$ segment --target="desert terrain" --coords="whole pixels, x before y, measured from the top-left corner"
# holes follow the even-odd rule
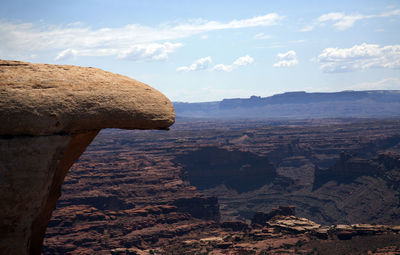
[[[394,254],[400,251],[399,227],[400,223],[400,121],[396,119],[319,119],[297,120],[212,120],[179,118],[170,131],[137,131],[106,129],[101,132],[71,169],[64,182],[62,194],[47,230],[43,254],[265,254],[278,253],[319,254],[345,254],[375,252],[375,254]]]

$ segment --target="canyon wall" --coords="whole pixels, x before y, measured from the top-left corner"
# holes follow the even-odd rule
[[[89,254],[100,253],[125,254],[134,251],[139,254],[167,254],[176,253],[187,254],[218,250],[222,254],[245,251],[265,250],[265,255],[279,249],[282,253],[292,254],[302,246],[308,246],[310,250],[317,248],[322,255],[332,245],[347,247],[342,253],[348,254],[357,250],[363,254],[380,247],[394,246],[399,243],[400,232],[384,233],[382,225],[399,225],[400,144],[398,139],[400,132],[399,120],[350,120],[327,119],[323,120],[279,121],[177,121],[169,132],[159,131],[131,131],[111,129],[104,130],[99,134],[70,171],[63,186],[63,195],[59,200],[45,237],[44,254]],[[293,236],[293,231],[300,231],[308,221],[304,217],[322,226],[314,230],[319,239],[312,241],[308,233]],[[287,223],[291,225],[273,219],[278,214],[288,216]],[[262,228],[249,226],[252,217],[258,225],[266,225]],[[294,208],[287,205],[294,205],[298,219],[291,218]]]

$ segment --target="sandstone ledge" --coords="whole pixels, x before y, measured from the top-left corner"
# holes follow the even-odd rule
[[[0,60],[0,123],[0,135],[45,135],[61,133],[76,133],[105,128],[144,129],[165,129],[174,123],[174,110],[171,102],[161,93],[145,84],[121,75],[115,74],[98,69],[92,68],[64,65],[37,64],[15,61]]]
[[[16,61],[0,60],[0,214],[0,254],[41,254],[42,244],[48,222],[60,196],[62,183],[68,171],[101,129],[106,128],[141,129],[166,129],[174,123],[174,110],[171,102],[161,93],[145,84],[121,75],[110,73],[99,69],[62,65],[34,64]]]

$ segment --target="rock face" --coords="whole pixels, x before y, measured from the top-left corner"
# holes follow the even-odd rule
[[[334,181],[338,184],[343,183],[350,183],[359,177],[364,176],[383,176],[384,172],[391,169],[399,167],[399,161],[395,158],[391,157],[390,154],[379,154],[376,158],[372,159],[364,159],[342,153],[341,153],[338,161],[331,167],[327,169],[320,169],[316,167],[314,175],[313,191],[319,188],[329,181]]]
[[[127,247],[143,249],[150,249],[156,245],[169,246],[175,237],[180,237],[196,235],[205,228],[215,226],[220,217],[218,200],[214,197],[206,196],[193,187],[186,181],[182,180],[182,171],[169,161],[173,158],[162,157],[158,151],[141,150],[141,145],[129,146],[134,143],[138,134],[150,134],[154,136],[154,132],[166,135],[174,131],[165,132],[159,131],[130,131],[109,129],[101,131],[75,164],[71,168],[64,181],[62,195],[58,201],[46,231],[42,253],[46,255],[61,254],[104,254],[114,254],[112,250]],[[130,137],[122,142],[115,133],[125,133]]]
[[[188,178],[191,184],[201,189],[208,189],[223,184],[229,188],[233,189],[240,193],[251,191],[261,187],[267,183],[272,182],[277,176],[275,167],[271,163],[266,157],[261,157],[252,153],[235,150],[231,151],[209,146],[201,148],[195,151],[190,151],[182,155],[176,156],[176,162],[183,165],[186,170]]]
[[[252,225],[260,225],[264,226],[266,222],[277,216],[294,216],[295,214],[295,207],[293,206],[280,206],[276,208],[274,208],[268,213],[258,212],[252,217],[251,221]]]
[[[192,197],[190,198],[181,198],[174,201],[173,203],[178,209],[178,211],[188,213],[194,217],[209,220],[220,221],[220,215],[218,202],[216,197],[210,197],[206,198],[198,197]]]
[[[400,247],[399,229],[363,236],[330,225],[362,223],[389,225],[400,225],[399,217],[400,145],[395,143],[400,130],[400,120],[393,120],[337,122],[331,124],[303,120],[272,125],[268,122],[234,121],[230,122],[201,120],[184,122],[180,119],[169,132],[155,131],[131,131],[111,129],[102,130],[80,158],[69,171],[63,185],[63,191],[46,232],[43,254],[169,254],[205,254],[207,249],[214,254],[314,254],[363,254],[392,246]],[[258,189],[240,193],[223,185],[204,190],[197,190],[191,186],[187,165],[177,159],[181,155],[193,155],[198,150],[211,147],[221,148],[223,157],[215,157],[210,152],[209,167],[223,159],[227,166],[241,155],[246,160],[248,154],[237,154],[238,150],[250,152],[254,155],[267,156],[274,165],[278,176],[271,182]],[[353,183],[337,185],[331,180],[313,192],[314,168],[327,169],[336,164],[341,151],[376,162],[376,155],[384,170],[381,176],[360,176]],[[207,219],[215,219],[218,206],[210,197],[217,196],[221,215],[220,223]],[[260,212],[259,224],[246,224],[256,212]],[[322,226],[317,229],[306,230],[315,224],[299,218],[306,218]],[[295,205],[298,218],[293,218],[294,208],[290,204]],[[282,182],[282,176],[287,177],[292,183]],[[242,184],[246,185],[250,179],[243,178]],[[268,227],[267,222],[277,226]],[[286,220],[280,223],[274,219]]]
[[[361,223],[392,224],[400,225],[399,189],[400,185],[400,120],[394,120],[338,120],[254,121],[239,121],[179,120],[169,132],[145,131],[104,130],[96,139],[87,157],[87,165],[79,164],[79,170],[68,188],[69,196],[84,197],[84,194],[76,189],[78,180],[83,180],[83,173],[87,173],[87,182],[80,182],[81,190],[105,190],[112,190],[105,186],[99,189],[98,182],[92,183],[94,172],[98,181],[118,172],[118,182],[132,182],[130,173],[142,171],[142,166],[132,166],[126,162],[138,163],[145,159],[149,164],[146,173],[151,169],[164,172],[162,179],[156,174],[142,178],[139,185],[132,185],[131,190],[137,199],[142,199],[142,182],[153,182],[153,190],[165,190],[164,180],[176,176],[177,170],[182,172],[174,181],[180,179],[189,185],[196,186],[204,195],[217,197],[220,207],[221,221],[250,220],[256,212],[267,212],[280,205],[296,205],[296,214],[324,225]],[[356,167],[350,173],[340,169],[318,188],[313,190],[314,183],[319,183],[319,178],[315,179],[315,168],[325,171],[339,165],[341,151],[352,157],[344,160],[347,170],[352,165]],[[257,188],[257,180],[271,175],[272,182],[267,181]],[[350,183],[341,181],[346,175],[352,178]],[[154,199],[159,203],[160,199],[153,195]],[[268,161],[274,168],[268,168]],[[247,192],[239,192],[247,188]],[[118,193],[117,197],[124,197]]]
[[[174,122],[174,113],[172,104],[164,95],[142,83],[121,75],[114,74],[94,68],[84,68],[75,66],[34,64],[12,61],[0,61],[0,120],[2,124],[0,128],[0,135],[46,135],[58,133],[74,133],[105,128],[146,129],[166,128]]]
[[[6,254],[25,254],[29,248],[33,254],[40,254],[42,240],[49,220],[58,198],[61,194],[61,185],[68,170],[96,135],[98,131],[70,135],[34,136],[33,137],[17,136],[10,138],[1,138],[0,143],[0,172],[1,176],[0,191],[0,205],[1,209],[0,214],[0,246]]]
[[[97,134],[103,128],[146,129],[166,129],[174,123],[174,110],[170,101],[159,92],[144,84],[126,77],[97,69],[72,66],[50,65],[0,60],[0,209],[0,250],[6,254],[40,254],[45,231],[52,212],[61,193],[61,186],[65,176],[72,165],[79,157]]]

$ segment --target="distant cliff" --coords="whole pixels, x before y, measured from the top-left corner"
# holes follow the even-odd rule
[[[400,117],[400,90],[374,90],[372,91],[347,91],[323,93],[289,92],[268,97],[262,97],[254,96],[244,99],[240,98],[230,99],[225,99],[216,102],[190,103],[175,102],[174,105],[177,117],[209,118],[242,119],[255,118],[259,119],[270,118],[309,118],[344,117]]]

